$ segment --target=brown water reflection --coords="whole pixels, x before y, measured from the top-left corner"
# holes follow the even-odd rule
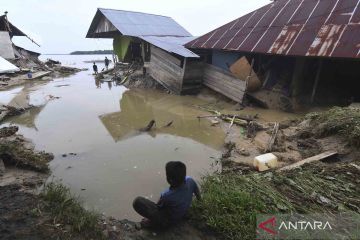
[[[120,111],[101,115],[99,117],[104,125],[115,141],[118,141],[136,136],[138,132],[137,130],[147,125],[151,119],[156,120],[156,127],[149,133],[153,138],[158,134],[169,134],[182,137],[189,138],[213,148],[218,149],[222,146],[225,136],[223,131],[219,128],[211,127],[209,122],[205,121],[200,122],[197,118],[201,113],[189,105],[200,101],[192,97],[182,97],[169,95],[155,91],[132,90],[124,93],[120,102]],[[173,122],[170,127],[164,127],[168,122]]]

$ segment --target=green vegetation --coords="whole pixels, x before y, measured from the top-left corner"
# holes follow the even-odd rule
[[[79,233],[83,236],[95,237],[95,239],[102,239],[102,233],[98,225],[99,219],[99,215],[94,212],[86,210],[82,207],[78,199],[71,195],[69,189],[63,185],[58,183],[51,182],[45,186],[41,196],[45,200],[47,205],[46,210],[50,212],[55,221],[70,225],[73,231]]]
[[[92,55],[97,54],[101,55],[108,54],[113,54],[113,50],[95,50],[91,51],[75,51],[70,53],[70,55]]]
[[[342,108],[338,107],[334,107],[328,111],[317,113],[310,113],[305,117],[311,120],[311,124],[312,130],[316,136],[327,136],[335,134],[339,134],[346,138],[348,143],[356,147],[360,147],[360,109],[356,108],[348,107]]]
[[[259,199],[253,198],[249,193],[242,189],[245,179],[234,174],[230,174],[228,175],[223,175],[207,176],[202,184],[203,198],[201,202],[195,201],[194,203],[193,210],[194,216],[199,216],[206,221],[207,225],[229,239],[255,239],[256,213],[265,209],[265,207]]]
[[[256,214],[261,213],[271,214],[272,213],[287,213],[291,212],[306,213],[329,212],[352,211],[360,213],[360,191],[359,187],[360,181],[356,177],[359,171],[349,163],[334,163],[330,165],[325,163],[319,162],[320,163],[304,165],[302,168],[286,172],[251,173],[246,175],[239,175],[235,173],[220,174],[211,176],[206,176],[203,180],[202,186],[203,196],[203,202],[194,203],[193,209],[194,217],[199,217],[209,226],[227,239],[255,239]]]

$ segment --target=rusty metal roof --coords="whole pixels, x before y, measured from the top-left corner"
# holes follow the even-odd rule
[[[186,44],[187,48],[211,49],[215,49],[235,51],[294,56],[312,56],[327,57],[360,58],[360,0],[278,0],[235,20],[204,35]]]

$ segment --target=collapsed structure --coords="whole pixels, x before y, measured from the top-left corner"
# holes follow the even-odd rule
[[[87,38],[113,38],[114,51],[121,62],[130,62],[136,60],[142,62],[153,78],[170,90],[179,94],[190,93],[204,85],[241,104],[245,95],[250,99],[265,107],[276,108],[291,111],[302,105],[313,104],[337,104],[346,105],[355,101],[360,101],[360,95],[357,90],[360,86],[358,79],[360,75],[359,61],[360,53],[360,0],[277,0],[218,28],[196,39],[171,18],[157,15],[109,9],[98,9],[87,34]]]
[[[112,38],[114,50],[117,59],[122,62],[130,62],[135,61],[143,63],[145,68],[153,78],[170,90],[178,94],[184,94],[194,92],[201,86],[202,78],[202,73],[199,64],[201,64],[199,56],[183,46],[186,43],[194,39],[192,35],[175,21],[169,17],[151,14],[127,11],[99,8],[96,13],[86,36],[88,38]]]
[[[12,41],[13,36],[21,36],[29,38],[34,44],[39,45],[35,42],[22,31],[18,28],[8,21],[7,12],[6,11],[4,15],[0,16],[0,60],[1,58],[0,72],[5,73],[9,73],[21,70],[10,63],[12,63],[20,67],[36,67],[38,64],[40,53],[35,52],[16,46]]]
[[[232,89],[247,82],[248,86],[246,90],[249,96],[263,105],[270,107],[278,105],[287,110],[294,108],[297,103],[308,103],[345,104],[354,101],[360,101],[360,95],[358,90],[360,86],[358,79],[360,75],[359,61],[360,53],[360,0],[277,0],[218,28],[184,45],[201,56],[204,56],[209,66],[220,68],[234,78],[230,81],[226,79],[217,79],[211,82],[207,78],[207,69],[204,76],[204,84],[235,100],[233,95],[237,93]],[[255,80],[247,81],[244,77],[236,77],[241,67],[237,61],[244,56],[250,63],[256,75]]]

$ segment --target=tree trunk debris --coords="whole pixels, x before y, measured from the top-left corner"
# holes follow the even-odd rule
[[[173,123],[173,121],[171,121],[164,126],[162,127],[170,127]]]
[[[250,115],[243,115],[227,114],[223,114],[220,112],[212,109],[204,108],[206,107],[197,106],[201,109],[209,112],[214,114],[216,115],[213,115],[197,116],[198,120],[202,118],[213,118],[215,117],[222,120],[230,123],[229,129],[229,131],[233,124],[243,127],[247,129],[247,137],[252,138],[256,137],[256,132],[267,128],[262,125],[254,120],[258,118],[258,114],[252,116]]]
[[[139,129],[140,132],[146,132],[150,131],[155,124],[155,120],[151,120],[146,127],[142,128]]]

